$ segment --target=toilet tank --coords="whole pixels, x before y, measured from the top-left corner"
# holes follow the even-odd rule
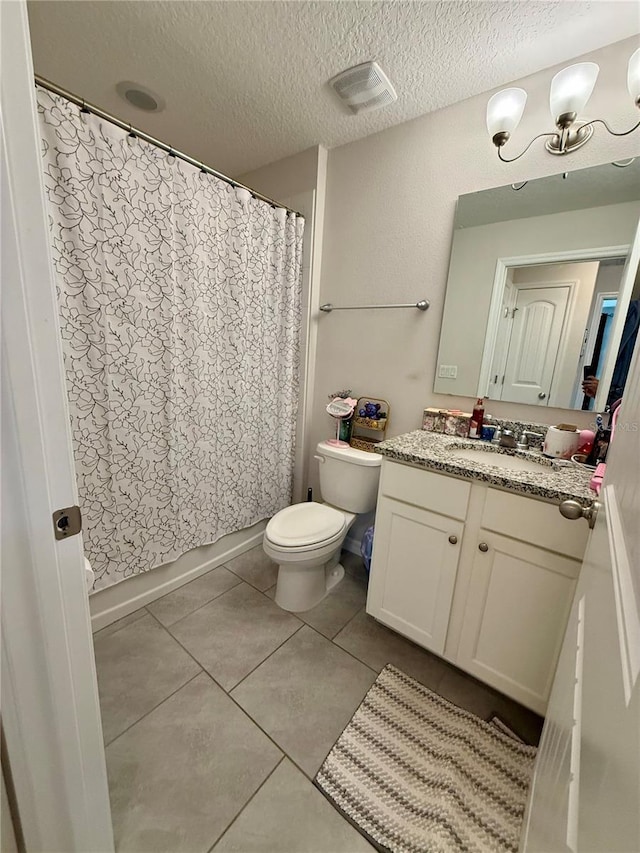
[[[320,461],[319,466],[320,486],[323,501],[335,507],[354,513],[366,513],[375,508],[382,457],[378,454],[359,450],[348,446],[342,447],[332,445],[327,442],[320,442],[316,449]]]

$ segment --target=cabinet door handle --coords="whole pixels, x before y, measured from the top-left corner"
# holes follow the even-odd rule
[[[451,534],[448,538],[449,543],[453,545],[457,544],[458,540],[458,536]]]
[[[483,542],[481,542],[478,547],[481,552],[486,553],[489,549],[489,547],[487,543]]]

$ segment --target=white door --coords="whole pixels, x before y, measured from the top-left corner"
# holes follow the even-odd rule
[[[547,405],[570,295],[570,286],[532,288],[520,288],[516,286],[516,298],[510,338],[506,359],[501,398],[512,402],[539,405]]]
[[[596,523],[589,540],[556,673],[536,765],[522,847],[526,851],[626,851],[640,851],[640,523],[640,348],[637,344],[611,449]]]
[[[6,747],[4,772],[11,777],[17,805],[16,825],[26,851],[107,852],[113,849],[106,771],[80,535],[56,542],[51,513],[77,503],[76,487],[45,208],[26,2],[0,2],[1,64],[0,136],[2,175],[2,724]]]

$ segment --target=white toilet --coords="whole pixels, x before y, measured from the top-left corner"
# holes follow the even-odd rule
[[[348,447],[338,447],[321,441],[317,446],[317,456],[320,466],[320,486],[324,503],[312,502],[296,504],[281,510],[267,524],[263,542],[264,552],[279,565],[275,601],[282,609],[300,612],[310,609],[319,603],[344,576],[344,570],[339,561],[343,541],[357,514],[369,512],[375,507],[382,456]]]

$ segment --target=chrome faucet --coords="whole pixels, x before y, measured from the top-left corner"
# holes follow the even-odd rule
[[[540,433],[528,430],[524,430],[521,434],[516,447],[520,450],[526,450],[530,449],[529,438],[533,438],[544,439],[544,435]]]
[[[515,433],[511,430],[507,429],[503,429],[501,434],[500,441],[500,446],[511,448],[516,448],[516,438]]]
[[[516,448],[516,440],[515,433],[511,430],[498,427],[492,440],[492,444],[510,448]]]

